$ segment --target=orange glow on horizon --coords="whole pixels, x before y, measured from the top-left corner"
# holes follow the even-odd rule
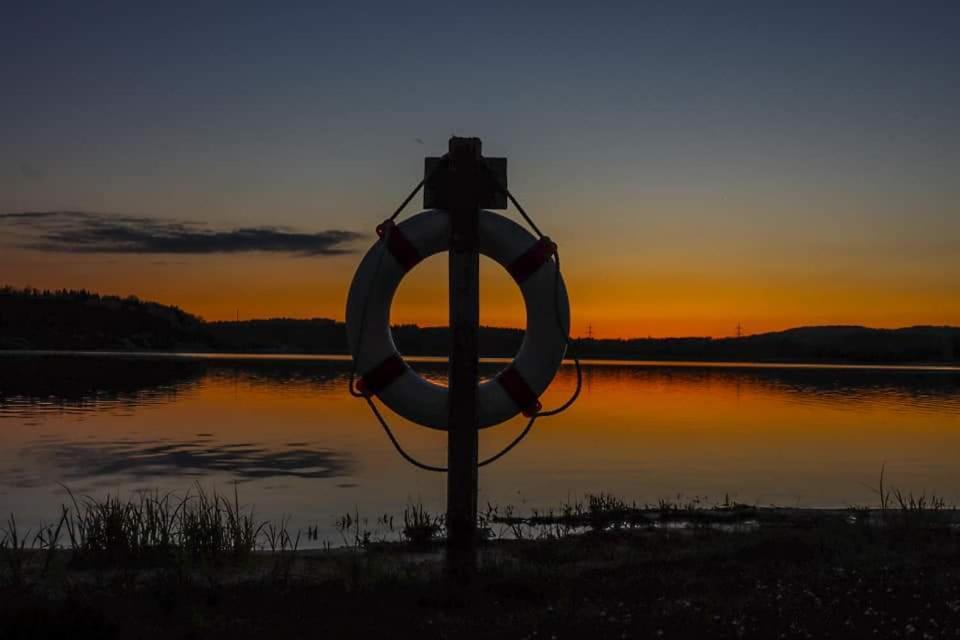
[[[646,259],[629,268],[618,256],[575,256],[564,260],[565,276],[572,306],[573,336],[607,338],[694,336],[726,337],[734,334],[739,323],[746,335],[806,325],[851,324],[890,328],[920,324],[960,325],[960,300],[948,271],[933,272],[923,279],[912,273],[864,275],[853,271],[838,276],[832,269],[819,264],[804,264],[785,269],[747,271],[733,264],[698,264],[694,258],[672,265]],[[279,258],[257,254],[218,257],[58,256],[15,250],[0,256],[1,284],[47,288],[82,288],[105,294],[132,295],[181,308],[211,321],[278,317],[343,319],[347,289],[360,256],[353,254],[320,258]],[[396,324],[445,325],[448,313],[446,260],[436,255],[418,266],[403,282],[395,298],[391,321]],[[485,326],[524,327],[525,313],[519,291],[506,272],[485,258],[481,263],[481,321]]]

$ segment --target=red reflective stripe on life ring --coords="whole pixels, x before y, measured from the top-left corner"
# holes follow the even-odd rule
[[[405,271],[409,271],[423,259],[416,247],[410,241],[398,226],[393,222],[389,220],[377,226],[376,231],[381,238],[386,236],[387,242],[387,249],[404,269]]]
[[[501,372],[496,379],[510,397],[516,406],[521,409],[524,415],[529,417],[537,413],[542,406],[537,397],[526,381],[515,367],[511,366]]]
[[[407,367],[400,354],[393,354],[384,360],[371,370],[364,374],[358,384],[359,390],[365,395],[377,394],[388,386],[405,372]]]
[[[544,236],[535,243],[524,253],[513,261],[506,269],[518,284],[523,282],[532,275],[556,252],[556,245],[548,238]]]

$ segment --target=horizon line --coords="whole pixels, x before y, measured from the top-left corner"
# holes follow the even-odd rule
[[[641,336],[637,335],[610,337],[571,335],[571,340],[584,341],[622,341],[659,340],[735,340],[805,329],[862,329],[872,331],[901,331],[913,329],[937,329],[960,330],[958,325],[926,323],[887,327],[862,324],[831,323],[827,324],[804,324],[792,325],[784,328],[740,335],[699,335]],[[61,293],[81,293],[102,298],[135,299],[140,303],[156,305],[178,310],[206,324],[282,321],[321,321],[345,324],[345,319],[320,316],[301,317],[289,316],[275,316],[239,319],[239,308],[236,318],[210,320],[187,310],[177,304],[173,304],[142,298],[134,293],[125,295],[110,293],[101,293],[84,289],[42,289],[28,285],[20,287],[13,285],[5,284],[0,286],[0,291],[28,294],[35,292],[56,294]],[[416,323],[390,323],[391,329],[402,327],[412,327],[422,330],[436,330],[449,329],[449,325],[420,325]],[[479,325],[482,329],[525,332],[526,328],[490,325]]]

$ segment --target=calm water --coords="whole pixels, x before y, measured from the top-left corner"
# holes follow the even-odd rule
[[[421,501],[436,512],[444,508],[444,475],[415,470],[398,457],[365,405],[346,393],[347,361],[333,358],[156,357],[0,355],[0,516],[14,511],[25,527],[53,519],[64,496],[61,483],[82,495],[130,494],[143,489],[185,491],[196,483],[228,492],[239,482],[240,497],[263,517],[289,516],[295,526],[318,525],[327,540],[340,542],[332,526],[336,517],[354,509],[369,516],[400,511],[407,501]],[[543,420],[512,454],[480,472],[481,500],[524,507],[550,507],[588,492],[606,491],[643,502],[679,496],[793,506],[838,506],[872,503],[881,465],[886,462],[888,484],[915,491],[933,491],[960,504],[960,370],[809,367],[650,363],[594,363],[585,367],[583,397],[567,414]],[[408,450],[429,463],[445,463],[445,435],[392,418],[397,434]],[[516,435],[525,422],[517,420],[482,432],[481,455],[492,454]],[[565,367],[543,401],[548,408],[561,402],[575,385],[572,367]],[[430,361],[415,366],[427,375],[444,376],[444,364]],[[503,365],[487,364],[489,374]]]

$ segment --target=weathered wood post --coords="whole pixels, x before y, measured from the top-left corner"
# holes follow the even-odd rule
[[[449,408],[447,521],[448,541],[448,566],[452,576],[466,579],[474,568],[475,558],[478,476],[478,417],[477,402],[478,372],[479,293],[478,217],[481,175],[481,140],[474,138],[451,138],[449,145],[449,208],[451,216],[451,248],[449,252],[449,321],[451,337],[449,374],[450,402]]]
[[[449,255],[449,323],[451,336],[449,374],[448,488],[447,495],[448,569],[455,580],[467,580],[475,568],[477,535],[478,449],[478,385],[479,282],[478,213],[480,208],[506,208],[506,198],[494,188],[487,172],[488,168],[506,185],[506,158],[483,159],[480,138],[450,138],[446,165],[435,171],[439,158],[427,158],[425,167],[429,180],[425,186],[424,207],[443,207],[451,213],[451,239]]]

